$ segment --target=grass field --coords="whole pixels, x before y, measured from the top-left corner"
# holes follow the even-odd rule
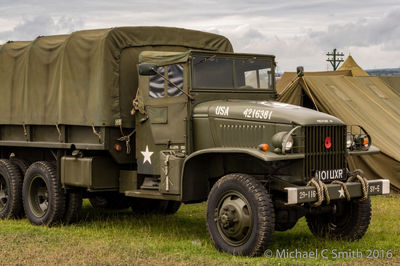
[[[135,216],[128,210],[117,212],[100,211],[91,208],[89,203],[85,201],[82,213],[82,221],[74,225],[49,228],[42,226],[31,226],[27,219],[19,220],[0,221],[0,265],[17,264],[41,265],[60,264],[112,265],[131,264],[169,264],[173,265],[198,264],[223,264],[303,264],[307,263],[320,264],[355,264],[361,265],[390,264],[400,264],[400,196],[381,197],[372,197],[373,213],[370,227],[364,238],[357,242],[330,241],[316,238],[309,231],[303,217],[292,230],[274,233],[273,243],[270,248],[273,254],[272,258],[261,257],[257,258],[236,257],[220,253],[214,249],[206,231],[205,218],[205,204],[183,205],[176,215],[168,216]],[[288,251],[311,252],[317,250],[318,258],[279,258],[275,257],[277,248],[280,252],[284,249]],[[333,254],[349,255],[353,249],[355,256],[362,254],[364,258],[345,258],[335,259]],[[365,258],[371,252],[367,250],[376,250],[375,255],[393,255],[392,259],[376,258]],[[321,258],[321,252],[325,249],[324,253],[328,258]]]

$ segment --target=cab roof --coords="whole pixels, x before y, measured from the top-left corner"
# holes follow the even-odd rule
[[[224,52],[207,51],[199,50],[188,50],[190,51],[178,52],[156,51],[144,51],[140,53],[139,58],[139,63],[152,63],[160,66],[165,65],[169,65],[174,64],[183,63],[187,62],[190,57],[194,55],[217,55],[229,57],[255,57],[274,60],[275,56],[271,55],[255,54]]]

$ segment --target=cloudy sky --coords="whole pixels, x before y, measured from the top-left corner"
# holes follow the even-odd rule
[[[351,54],[364,69],[400,67],[400,0],[338,0],[334,1],[326,0],[291,1],[287,0],[220,0],[216,1],[204,0],[175,0],[171,1],[137,0],[86,0],[55,1],[51,0],[0,0],[0,43],[10,40],[30,40],[39,35],[61,34],[83,29],[102,28],[119,26],[152,25],[181,27],[212,32],[224,35],[230,39],[236,52],[274,54],[278,63],[279,71],[294,71],[297,65],[303,65],[306,71],[328,70],[326,53],[336,48],[347,55]]]

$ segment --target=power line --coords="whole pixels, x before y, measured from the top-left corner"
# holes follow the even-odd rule
[[[341,52],[337,52],[337,51],[336,47],[333,51],[333,53],[329,53],[329,51],[326,55],[328,56],[328,59],[326,61],[330,62],[332,66],[334,71],[336,71],[340,64],[341,63],[344,61],[342,57],[345,55]],[[332,56],[330,59],[329,56]]]

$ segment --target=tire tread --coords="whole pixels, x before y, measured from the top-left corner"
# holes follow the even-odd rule
[[[275,226],[275,214],[273,204],[271,198],[269,194],[261,183],[261,182],[246,174],[235,173],[233,174],[229,174],[223,177],[217,181],[210,191],[209,198],[212,193],[215,193],[215,190],[219,188],[223,183],[227,182],[231,182],[231,180],[236,180],[245,186],[245,187],[249,193],[254,195],[258,202],[257,210],[259,227],[257,241],[251,251],[241,254],[236,254],[234,255],[258,256],[262,255],[270,244],[274,230]],[[209,223],[207,223],[207,230],[210,237],[214,245],[217,249],[221,250],[221,249],[216,242],[210,231]],[[209,201],[207,201],[207,208],[208,210]],[[222,251],[228,252],[224,250]]]
[[[16,218],[20,218],[23,216],[22,193],[22,182],[23,178],[17,166],[14,165],[10,160],[4,159],[0,159],[0,164],[6,172],[9,178],[10,185],[9,190],[9,199],[13,199],[9,203],[8,209],[6,213],[0,217],[4,219]]]
[[[48,196],[53,198],[49,201],[48,214],[44,215],[43,219],[31,216],[29,208],[29,204],[26,198],[29,195],[24,195],[23,199],[24,203],[25,212],[28,218],[32,224],[39,225],[44,225],[51,226],[57,224],[61,222],[65,211],[65,194],[61,186],[61,182],[57,176],[56,166],[50,162],[44,161],[39,161],[32,164],[28,169],[26,173],[25,179],[29,179],[32,172],[38,171],[42,173],[44,179],[48,178],[48,185],[51,186],[51,189],[49,187],[49,195],[52,190],[53,194]],[[29,185],[25,183],[25,180],[23,190],[26,194],[28,189],[24,187]]]

